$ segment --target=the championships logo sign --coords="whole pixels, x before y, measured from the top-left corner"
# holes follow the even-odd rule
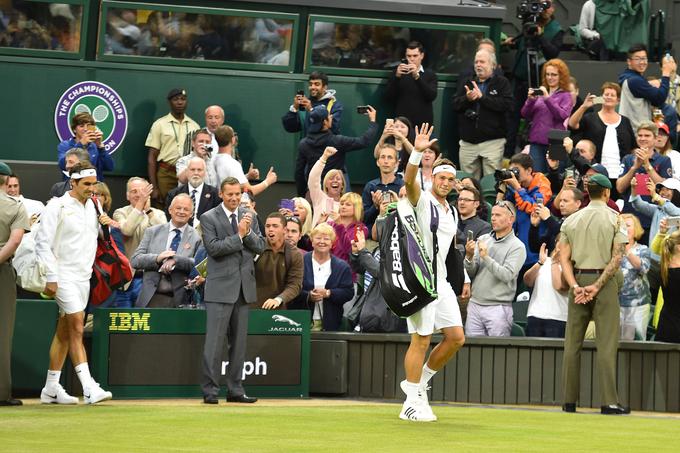
[[[66,140],[74,136],[70,126],[70,120],[76,114],[84,112],[91,114],[103,136],[102,142],[106,151],[111,155],[122,143],[126,134],[128,123],[128,118],[126,109],[122,99],[117,92],[107,85],[96,81],[85,81],[76,84],[67,89],[60,98],[55,109],[55,129],[60,140]]]

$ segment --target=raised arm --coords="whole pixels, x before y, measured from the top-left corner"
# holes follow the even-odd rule
[[[420,197],[421,191],[420,187],[416,180],[417,173],[424,150],[429,148],[437,139],[430,139],[434,126],[431,126],[427,123],[423,123],[419,129],[417,125],[415,129],[416,135],[414,145],[414,149],[410,156],[408,163],[405,170],[405,186],[408,199],[412,206],[416,206]]]

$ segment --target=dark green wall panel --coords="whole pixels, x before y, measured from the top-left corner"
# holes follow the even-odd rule
[[[206,69],[175,68],[122,64],[51,61],[0,57],[0,84],[4,87],[3,104],[14,107],[0,110],[0,122],[10,138],[0,150],[0,159],[55,162],[58,140],[54,127],[54,109],[61,94],[73,84],[87,80],[94,80],[111,86],[124,100],[128,115],[128,130],[124,143],[114,154],[116,170],[112,173],[122,175],[146,175],[146,150],[144,144],[149,128],[155,119],[168,113],[166,94],[173,87],[186,88],[189,98],[188,114],[202,126],[204,108],[215,103],[225,108],[227,124],[232,125],[239,134],[239,151],[246,167],[251,161],[264,172],[273,165],[282,181],[292,181],[299,135],[284,132],[280,119],[287,110],[296,91],[306,86],[306,75],[274,74]],[[361,135],[367,126],[367,117],[356,114],[356,105],[370,104],[378,108],[380,124],[391,115],[392,105],[384,102],[382,94],[384,86],[382,80],[378,79],[332,76],[329,86],[337,91],[337,97],[345,106],[342,122],[342,134],[347,135]],[[434,114],[438,124],[436,132],[446,153],[456,158],[457,152],[454,148],[456,130],[449,102],[453,88],[441,83]],[[378,176],[371,148],[350,153],[347,161],[352,181],[362,183]]]

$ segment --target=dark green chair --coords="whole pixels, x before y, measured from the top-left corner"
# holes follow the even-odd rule
[[[495,179],[493,175],[485,175],[480,182],[482,189],[482,197],[489,203],[493,205],[496,200]]]
[[[524,337],[525,335],[525,331],[523,327],[516,323],[513,323],[511,331],[511,336],[514,337]]]

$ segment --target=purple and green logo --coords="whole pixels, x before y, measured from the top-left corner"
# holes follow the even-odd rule
[[[60,98],[56,106],[54,119],[56,132],[60,140],[66,140],[74,136],[70,126],[70,120],[76,114],[85,112],[91,114],[103,136],[102,142],[105,149],[109,154],[114,153],[122,143],[126,134],[128,123],[127,112],[123,100],[115,90],[103,83],[94,81],[85,81],[76,84],[67,89]]]

